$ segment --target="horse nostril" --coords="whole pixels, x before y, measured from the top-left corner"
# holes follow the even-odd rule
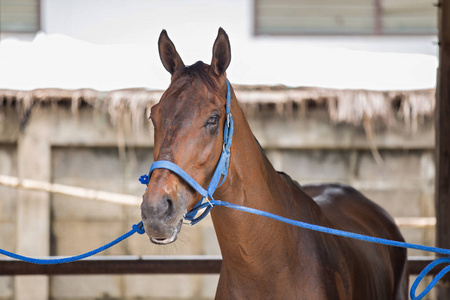
[[[141,206],[141,212],[142,220],[150,222],[167,221],[171,219],[175,214],[175,201],[168,195],[164,195],[157,201],[152,201],[152,202],[144,200]]]
[[[173,217],[174,213],[174,202],[172,198],[168,197],[166,200],[167,209],[166,210],[164,216],[167,219],[171,219]]]
[[[155,213],[155,217],[159,218],[161,220],[169,220],[173,217],[175,210],[174,200],[168,195],[164,195],[160,200],[157,205]]]

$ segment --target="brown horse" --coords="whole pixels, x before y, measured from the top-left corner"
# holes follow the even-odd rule
[[[309,231],[270,219],[222,207],[215,207],[211,212],[212,218],[223,258],[216,299],[374,299],[407,299],[406,250]],[[258,209],[292,219],[363,234],[401,241],[402,237],[392,218],[382,209],[351,187],[338,184],[307,185],[301,186],[284,173],[278,173],[272,166],[254,137],[234,93],[231,88],[231,111],[234,121],[234,132],[228,174],[225,181],[214,193],[214,198]],[[159,40],[159,50],[162,63],[171,74],[171,83],[159,102],[151,109],[151,119],[155,127],[154,159],[171,161],[179,166],[202,186],[207,186],[212,177],[221,153],[226,116],[226,70],[230,63],[231,53],[228,35],[220,28],[213,47],[213,57],[210,65],[199,62],[186,67],[166,32],[162,31]],[[183,217],[202,197],[179,176],[168,169],[157,169],[152,173],[141,207],[144,227],[152,242],[162,244],[174,242],[181,228]]]

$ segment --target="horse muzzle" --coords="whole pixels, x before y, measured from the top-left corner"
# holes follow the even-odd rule
[[[141,206],[141,214],[144,228],[152,243],[162,245],[171,243],[175,241],[181,229],[183,219],[175,217],[177,214],[173,206],[172,202],[164,199],[155,205],[153,205],[144,200]]]
[[[152,243],[162,245],[174,242],[177,238],[182,226],[183,217],[185,210],[182,206],[181,199],[176,188],[177,185],[166,178],[159,178],[157,173],[154,179],[161,182],[152,182],[143,196],[143,201],[141,205],[141,215],[144,228]],[[171,174],[167,172],[157,172],[162,173]],[[162,184],[163,179],[166,184]]]

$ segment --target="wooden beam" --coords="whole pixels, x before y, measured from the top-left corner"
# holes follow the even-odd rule
[[[137,207],[142,201],[142,197],[118,193],[115,193],[98,190],[52,183],[47,181],[43,181],[20,178],[12,176],[2,175],[0,173],[0,185],[8,186],[13,188],[44,192],[81,198],[85,199],[105,202]]]
[[[435,189],[436,215],[437,220],[436,227],[436,243],[438,247],[446,248],[450,248],[450,162],[450,98],[450,0],[440,0],[438,4],[439,9],[438,16],[439,38],[439,63],[438,78],[436,98],[436,191]],[[437,300],[450,299],[450,282],[447,275],[447,280],[438,286],[437,291]]]
[[[218,274],[220,271],[222,260],[220,256],[95,256],[77,262],[53,265],[38,265],[7,258],[0,258],[0,276],[5,275],[9,276],[16,275],[74,275],[137,274]]]
[[[29,275],[75,275],[138,274],[218,274],[220,271],[222,260],[220,256],[204,256],[201,255],[197,256],[96,256],[72,263],[53,265],[38,265],[7,258],[0,258],[0,276]],[[408,258],[409,275],[418,275],[423,269],[427,265],[434,260],[434,257],[415,257],[413,256]],[[429,275],[436,275],[443,267],[439,266],[430,271]]]
[[[0,175],[0,185],[8,186],[13,188],[45,192],[69,196],[81,198],[89,200],[106,202],[137,207],[141,202],[141,197],[118,193],[113,193],[104,191],[59,184],[56,184],[45,181],[22,179],[17,177],[4,175]],[[400,228],[433,228],[436,224],[436,218],[432,217],[398,217],[393,219]],[[393,185],[377,184],[372,182],[370,187],[361,186],[361,183],[354,183],[353,186],[361,189],[368,188],[384,190],[394,189],[400,187],[403,189],[411,188],[413,186],[402,186],[397,184]]]

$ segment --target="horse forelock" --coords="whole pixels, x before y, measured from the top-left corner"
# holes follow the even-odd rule
[[[182,89],[190,85],[191,86],[198,83],[198,81],[206,87],[209,91],[219,95],[221,92],[217,82],[214,77],[214,76],[209,70],[210,66],[206,64],[201,61],[199,61],[192,65],[183,67],[175,73],[173,78],[172,83],[175,89]]]

